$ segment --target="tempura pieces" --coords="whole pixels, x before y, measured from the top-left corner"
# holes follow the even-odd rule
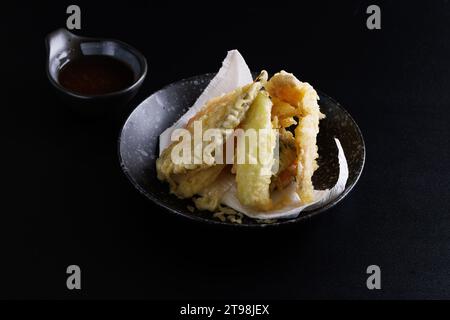
[[[282,127],[283,128],[279,128],[279,160],[278,171],[274,173],[272,177],[271,186],[270,184],[271,191],[276,190],[281,190],[285,188],[294,181],[297,173],[297,155],[296,142],[293,134],[289,131]]]
[[[282,190],[295,183],[302,205],[314,202],[314,188],[312,182],[312,177],[317,166],[318,149],[316,143],[316,138],[319,131],[319,122],[324,116],[320,111],[317,92],[308,83],[299,81],[293,74],[281,71],[268,80],[267,72],[262,71],[259,77],[252,83],[227,94],[209,100],[195,116],[185,126],[191,137],[197,134],[194,129],[201,123],[201,134],[210,129],[218,130],[220,139],[214,141],[221,150],[226,149],[224,144],[233,135],[237,135],[237,144],[232,165],[217,163],[215,159],[209,162],[202,161],[196,162],[195,150],[201,150],[203,157],[211,142],[193,139],[188,144],[194,152],[186,162],[173,162],[173,153],[178,150],[183,141],[176,141],[163,151],[156,163],[158,178],[169,183],[171,192],[181,198],[190,198],[197,196],[194,201],[198,209],[216,211],[221,205],[222,198],[232,184],[236,183],[236,188],[232,188],[240,204],[254,210],[263,211],[282,208],[284,204],[271,198],[271,191]],[[276,149],[277,136],[279,149]],[[279,157],[275,157],[277,150]]]
[[[318,151],[316,143],[316,138],[319,131],[319,122],[324,116],[320,111],[318,103],[319,98],[317,93],[312,86],[305,82],[301,82],[292,74],[282,71],[273,76],[267,83],[266,88],[271,96],[275,101],[280,100],[288,105],[281,103],[274,103],[274,110],[273,115],[277,116],[280,123],[287,120],[287,124],[292,123],[294,114],[298,118],[299,122],[294,132],[297,150],[297,191],[301,199],[302,203],[307,204],[314,200],[313,192],[314,188],[311,179],[317,167],[316,159],[318,158]],[[295,114],[291,107],[290,106],[295,108]]]
[[[174,174],[170,176],[171,186],[172,186],[171,191],[181,198],[190,198],[199,193],[215,181],[225,167],[225,164],[218,164],[216,165],[207,167],[203,167],[192,170],[188,170],[182,174]]]
[[[272,129],[271,116],[272,103],[266,91],[261,91],[251,105],[241,126],[245,135],[238,138],[238,144],[236,170],[237,196],[240,202],[244,205],[261,210],[270,210],[272,203],[270,196],[270,187],[272,172],[272,167],[274,160],[274,151],[276,135]],[[239,161],[239,153],[245,151],[245,161]],[[253,137],[250,136],[254,133]]]
[[[267,72],[263,71],[252,84],[242,87],[222,96],[211,99],[205,105],[187,124],[186,128],[194,137],[194,121],[201,122],[202,130],[213,129],[223,130],[225,136],[226,129],[234,129],[240,124],[251,104],[267,79]],[[189,162],[175,163],[172,160],[172,150],[183,141],[176,141],[166,148],[156,162],[158,177],[161,181],[166,181],[170,184],[171,192],[182,198],[191,197],[209,185],[220,174],[221,168],[208,169],[205,173],[204,170],[216,164],[208,164],[204,162],[196,163],[194,157],[194,151]],[[194,145],[196,139],[192,139],[192,150],[199,148],[204,149],[208,144],[200,140],[201,146]]]

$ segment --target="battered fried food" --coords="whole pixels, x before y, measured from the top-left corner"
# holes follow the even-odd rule
[[[174,142],[166,148],[156,162],[158,178],[169,183],[171,192],[182,198],[198,197],[194,201],[198,209],[214,211],[221,206],[221,197],[226,191],[226,185],[230,185],[230,178],[235,187],[235,193],[240,204],[259,211],[266,211],[275,208],[270,195],[272,191],[284,189],[295,182],[300,199],[303,205],[314,201],[312,177],[317,167],[318,152],[316,138],[319,131],[319,120],[325,117],[320,111],[317,92],[308,83],[299,81],[293,74],[281,71],[268,80],[267,72],[262,71],[259,77],[252,83],[209,101],[205,105],[186,125],[186,129],[194,136],[194,122],[201,122],[203,131],[213,128],[220,131],[223,138],[218,143],[221,148],[229,137],[240,129],[246,132],[250,129],[257,131],[257,144],[249,143],[247,138],[239,140],[235,159],[232,167],[225,164],[219,164],[214,161],[207,163],[203,161],[196,163],[192,157],[189,163],[173,163],[172,152],[182,142]],[[200,148],[203,152],[209,144],[202,141],[195,145],[194,138],[191,142],[191,151]],[[275,149],[277,136],[279,148],[278,161],[275,157]],[[239,156],[239,152],[244,150],[244,162]],[[278,172],[273,171],[274,165],[278,162]]]
[[[171,188],[172,192],[176,194],[179,198],[190,198],[199,193],[212,183],[214,182],[226,165],[224,164],[218,164],[213,166],[207,167],[203,167],[192,170],[189,170],[182,174],[174,174],[170,176]]]
[[[260,91],[247,113],[245,119],[242,124],[242,128],[246,133],[255,133],[256,137],[257,143],[250,143],[246,136],[238,140],[238,158],[239,156],[239,151],[246,151],[244,162],[236,164],[236,173],[237,193],[239,201],[244,205],[263,210],[270,210],[272,203],[270,196],[270,186],[272,173],[271,169],[274,161],[275,133],[272,129],[271,115],[272,103],[266,91]]]
[[[201,122],[203,131],[210,129],[222,130],[225,142],[229,133],[229,129],[234,129],[240,124],[251,104],[264,84],[267,80],[267,72],[262,71],[253,83],[216,98],[211,99],[188,123],[186,129],[194,136],[194,122],[197,121]],[[209,164],[202,162],[196,163],[192,157],[189,162],[177,163],[172,162],[172,150],[183,141],[174,142],[167,148],[163,152],[156,162],[158,180],[169,182],[171,192],[182,198],[190,197],[206,187],[219,175],[221,170],[224,166],[212,169],[208,169],[216,163]],[[191,151],[199,147],[203,151],[208,144],[200,140],[201,146],[194,145],[195,141],[193,138]]]
[[[292,133],[284,128],[280,128],[279,139],[279,168],[277,172],[272,176],[271,185],[270,184],[271,191],[277,190],[282,190],[295,180],[297,169],[297,157],[296,144],[295,139]]]
[[[300,121],[295,129],[295,138],[297,150],[297,173],[296,177],[297,185],[297,191],[303,204],[312,202],[314,200],[313,193],[314,188],[311,179],[317,167],[316,159],[318,158],[318,151],[316,143],[316,137],[319,131],[319,120],[325,117],[321,112],[318,104],[319,96],[312,86],[308,83],[299,81],[293,74],[282,71],[273,76],[267,83],[266,88],[271,96],[288,104],[296,109],[296,115]],[[275,111],[289,109],[289,107],[283,105],[283,107],[278,107]],[[280,115],[285,115],[282,111]]]

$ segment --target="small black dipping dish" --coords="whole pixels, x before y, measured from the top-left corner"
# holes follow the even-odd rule
[[[123,106],[135,95],[142,84],[147,72],[147,63],[145,57],[138,51],[127,44],[117,40],[80,37],[64,29],[59,29],[49,34],[46,38],[48,56],[47,63],[47,74],[50,81],[63,99],[73,109],[83,114],[94,115],[99,115],[114,111]]]

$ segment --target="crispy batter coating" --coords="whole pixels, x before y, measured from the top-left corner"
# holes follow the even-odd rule
[[[283,128],[279,128],[279,166],[278,171],[272,178],[270,187],[272,191],[277,189],[282,190],[294,180],[297,172],[297,157],[296,144],[295,139],[292,133]]]
[[[308,83],[299,81],[293,74],[281,71],[267,81],[267,74],[264,70],[254,82],[227,94],[211,99],[186,125],[187,130],[194,136],[194,121],[201,122],[203,131],[212,128],[221,130],[223,134],[222,145],[227,139],[229,133],[239,128],[245,129],[278,129],[279,143],[279,170],[274,175],[271,170],[274,158],[275,135],[272,130],[263,137],[264,143],[250,146],[245,142],[247,162],[242,164],[235,161],[232,167],[231,173],[236,174],[237,196],[242,204],[262,211],[272,209],[271,191],[284,188],[296,180],[298,194],[303,205],[314,201],[312,177],[317,167],[318,150],[316,143],[316,138],[319,131],[319,120],[325,117],[320,111],[317,92]],[[226,174],[230,177],[230,166],[214,163],[173,163],[171,156],[172,151],[182,142],[175,142],[166,148],[156,162],[158,178],[169,183],[171,192],[184,199],[202,195],[194,201],[198,209],[215,211],[219,205],[222,192],[220,188],[207,188],[220,181],[222,175]],[[265,162],[248,163],[248,158],[258,154],[261,149]],[[195,145],[192,139],[191,151],[199,148],[203,151],[209,143],[201,141],[201,145]]]
[[[242,87],[222,96],[211,99],[205,105],[187,124],[186,128],[194,137],[194,122],[197,121],[201,122],[203,131],[213,128],[223,131],[224,141],[226,140],[226,129],[234,129],[240,124],[251,104],[267,79],[267,72],[263,71],[257,79],[252,83],[246,86]],[[219,164],[215,169],[216,164],[212,163],[208,164],[204,162],[198,163],[194,163],[193,155],[189,163],[174,163],[172,160],[172,150],[179,144],[183,142],[176,141],[166,148],[156,162],[157,172],[158,179],[169,182],[171,192],[182,198],[188,198],[197,193],[212,183],[217,177],[224,166]],[[209,143],[201,141],[201,146],[194,145],[195,141],[192,139],[191,151],[199,147],[203,151]]]
[[[312,86],[305,82],[299,81],[293,74],[282,71],[273,76],[267,83],[266,88],[275,101],[281,100],[283,102],[288,104],[296,109],[296,115],[299,120],[298,124],[294,132],[297,151],[297,174],[296,178],[297,184],[297,191],[301,199],[302,203],[309,203],[313,201],[313,186],[311,178],[318,167],[316,161],[318,155],[316,142],[316,138],[319,131],[319,122],[324,116],[320,111],[318,103],[319,98],[317,93]],[[278,102],[275,110],[281,118],[287,113],[292,116],[287,110],[293,111],[290,107]],[[291,122],[285,123],[290,124]]]
[[[244,163],[236,163],[236,169],[237,196],[241,204],[262,210],[270,210],[272,203],[270,196],[270,186],[272,173],[271,169],[273,164],[275,141],[275,133],[272,129],[271,115],[272,103],[266,91],[260,91],[260,92],[250,107],[242,124],[242,129],[246,132],[253,130],[256,134],[256,138],[253,142],[246,138],[241,138],[238,143],[238,158],[240,150],[246,152],[246,158]],[[254,163],[250,162],[251,158],[254,158]]]

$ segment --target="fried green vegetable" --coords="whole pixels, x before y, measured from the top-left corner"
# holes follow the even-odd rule
[[[272,172],[272,167],[274,160],[274,152],[276,133],[272,130],[271,115],[272,103],[266,91],[260,91],[256,98],[251,105],[241,126],[243,130],[243,135],[238,136],[236,171],[237,195],[240,202],[244,205],[262,210],[270,210],[272,203],[270,196],[270,187]],[[252,132],[256,133],[257,141],[251,137]]]

